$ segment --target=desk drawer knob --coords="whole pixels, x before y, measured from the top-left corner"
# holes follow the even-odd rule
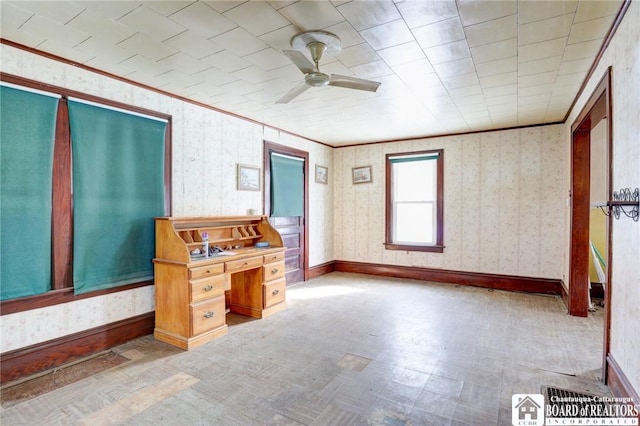
[[[214,316],[214,312],[213,311],[209,311],[204,314],[204,318],[212,318]]]
[[[213,290],[213,286],[209,284],[210,285],[208,285],[204,287],[204,291],[208,292],[212,290]]]
[[[279,290],[277,289],[272,292],[272,296],[277,296],[275,295],[279,294]]]
[[[276,268],[272,269],[271,272],[272,274],[276,274],[278,271],[278,269]]]

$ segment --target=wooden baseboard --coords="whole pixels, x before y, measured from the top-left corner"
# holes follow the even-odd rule
[[[318,277],[335,271],[335,261],[332,261],[317,265],[309,268],[309,279],[317,278]]]
[[[374,275],[414,279],[495,289],[511,291],[560,295],[562,287],[561,280],[540,278],[458,271],[427,268],[365,263],[339,260],[334,262],[335,266],[335,271],[367,274]]]
[[[640,412],[640,396],[631,384],[623,371],[610,352],[607,356],[607,384],[614,397],[623,398],[632,398],[636,407]],[[640,422],[640,413],[639,411],[638,416]]]
[[[153,333],[155,322],[155,312],[148,313],[91,329],[65,336],[61,338],[37,344],[0,354],[0,384],[4,384],[54,368],[58,367],[105,350],[134,339]]]

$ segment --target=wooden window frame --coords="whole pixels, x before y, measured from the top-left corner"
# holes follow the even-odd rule
[[[385,220],[385,249],[390,250],[415,251],[424,252],[443,253],[445,247],[443,235],[444,223],[444,149],[386,154],[385,159],[385,169],[386,173],[385,192],[386,205]],[[437,193],[436,198],[436,243],[432,245],[404,244],[397,244],[393,242],[393,226],[394,220],[393,216],[392,181],[392,166],[391,157],[415,155],[431,155],[438,155],[436,161],[436,189]]]
[[[118,287],[75,295],[73,287],[73,216],[72,193],[71,138],[70,132],[67,100],[71,97],[123,110],[159,118],[167,121],[165,137],[165,171],[164,175],[165,215],[171,215],[171,168],[172,160],[171,115],[125,104],[56,86],[46,84],[5,73],[0,73],[0,81],[15,85],[60,95],[56,120],[53,162],[52,208],[52,225],[51,290],[47,293],[7,300],[0,302],[0,316],[103,295],[145,286],[153,285],[153,279]]]

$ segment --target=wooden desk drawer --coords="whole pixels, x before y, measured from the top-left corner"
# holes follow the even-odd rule
[[[226,277],[224,274],[220,274],[214,276],[196,280],[189,281],[191,298],[191,302],[196,302],[210,298],[222,295],[224,292]]]
[[[227,272],[236,272],[245,270],[254,269],[262,266],[263,262],[263,256],[253,257],[232,261],[225,262],[225,267]]]
[[[189,279],[193,279],[202,278],[219,274],[222,274],[224,271],[224,264],[220,263],[220,264],[209,265],[207,266],[193,267],[189,269]]]
[[[285,257],[284,252],[280,252],[278,253],[274,253],[262,256],[264,257],[264,263],[270,263],[278,261],[284,261]]]
[[[225,324],[225,307],[224,296],[219,296],[219,297],[190,305],[190,308],[192,320],[192,335],[197,335],[213,329],[222,325]]]
[[[280,279],[275,281],[270,282],[263,285],[264,297],[264,309],[284,301],[286,297],[286,279]]]
[[[270,281],[284,277],[285,273],[285,265],[284,261],[280,261],[282,262],[271,263],[263,266],[263,279],[265,282]]]

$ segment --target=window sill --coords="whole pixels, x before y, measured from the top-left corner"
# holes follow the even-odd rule
[[[443,253],[445,246],[441,245],[407,245],[388,243],[384,243],[385,249],[390,250],[412,251],[425,252]]]

